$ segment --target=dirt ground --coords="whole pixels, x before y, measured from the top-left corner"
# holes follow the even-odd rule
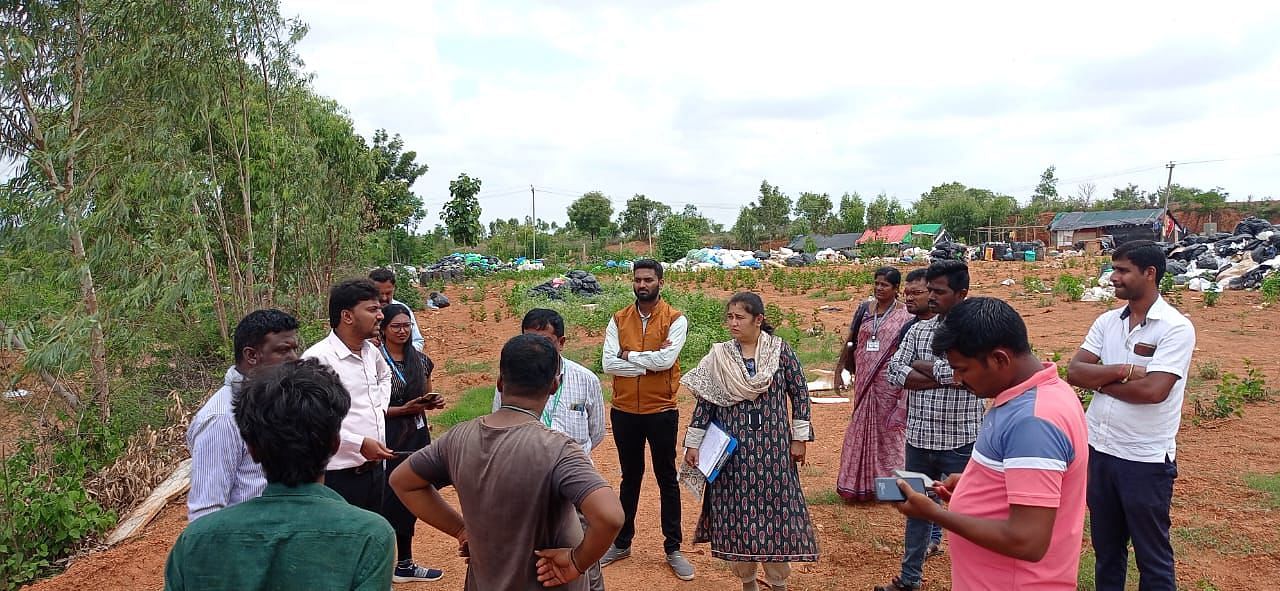
[[[1216,381],[1195,377],[1201,364],[1215,363],[1224,371],[1243,373],[1246,357],[1264,372],[1270,385],[1280,384],[1280,358],[1273,349],[1280,313],[1261,307],[1258,293],[1227,292],[1215,308],[1205,308],[1198,294],[1182,292],[1180,307],[1196,324],[1198,339],[1179,442],[1179,470],[1172,518],[1180,589],[1256,588],[1259,581],[1280,580],[1280,517],[1266,494],[1245,486],[1242,474],[1275,472],[1278,466],[1280,405],[1270,402],[1249,404],[1241,417],[1197,427],[1191,419],[1190,400],[1196,393],[1211,392]],[[869,589],[897,573],[904,518],[891,507],[868,504],[852,506],[831,502],[842,439],[852,408],[844,405],[814,405],[813,419],[818,439],[809,449],[809,464],[800,471],[813,519],[820,536],[822,556],[818,563],[794,565],[793,590]],[[1094,317],[1115,304],[1066,302],[1057,297],[1023,293],[1023,275],[1034,274],[1049,282],[1064,270],[1047,261],[1038,264],[974,262],[971,295],[992,295],[1009,300],[1027,320],[1035,350],[1046,360],[1058,352],[1064,364],[1078,346]],[[165,556],[185,523],[184,499],[177,499],[138,539],[75,561],[64,574],[28,587],[34,591],[90,589],[161,589]],[[476,326],[469,318],[467,304],[418,314],[430,355],[438,362],[434,388],[455,399],[468,387],[491,382],[495,376],[458,370],[465,362],[496,362],[501,343],[519,331],[514,319]],[[644,483],[632,557],[604,569],[606,584],[615,590],[666,587],[691,590],[737,589],[737,582],[722,563],[711,558],[707,546],[685,544],[685,553],[698,569],[697,579],[686,583],[677,581],[663,562],[656,487],[651,478]],[[420,523],[413,545],[417,562],[446,570],[442,582],[395,585],[406,590],[461,590],[465,571],[450,538]],[[816,307],[830,304],[844,309],[819,313],[819,320],[829,329],[847,325],[854,299],[864,294],[849,289],[849,302],[832,302],[801,295],[780,295],[766,283],[760,291],[765,300],[797,311],[807,322]],[[615,485],[621,477],[612,440],[608,437],[592,456],[600,472]],[[937,590],[950,588],[948,554],[927,561],[924,589]],[[683,496],[685,540],[691,539],[700,501]],[[600,337],[573,330],[567,350],[600,344]],[[496,288],[484,304],[491,310],[500,307]],[[691,405],[686,395],[681,414],[687,418]],[[1016,280],[1013,286],[998,285],[1006,277]]]

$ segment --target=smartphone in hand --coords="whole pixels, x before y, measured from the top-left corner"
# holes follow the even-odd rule
[[[907,500],[902,490],[898,487],[897,481],[901,478],[893,477],[883,477],[875,479],[876,500],[883,502],[903,502]],[[926,492],[924,481],[919,478],[909,477],[900,479],[907,482],[911,489],[922,494]]]

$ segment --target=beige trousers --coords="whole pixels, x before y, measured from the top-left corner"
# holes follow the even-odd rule
[[[756,580],[757,565],[762,565],[765,573],[765,580],[771,587],[776,586],[786,585],[791,573],[791,568],[789,562],[767,562],[763,563],[751,562],[729,562],[730,570],[745,584]]]

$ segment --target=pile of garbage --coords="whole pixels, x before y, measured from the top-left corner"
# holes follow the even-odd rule
[[[934,261],[943,260],[966,260],[967,254],[965,246],[944,238],[935,243],[932,250],[929,253],[930,260]]]
[[[1260,218],[1250,217],[1237,224],[1233,233],[1219,233],[1204,236],[1192,235],[1166,247],[1167,273],[1174,276],[1174,283],[1195,291],[1220,290],[1223,286],[1234,290],[1258,288],[1266,277],[1280,269],[1280,227]]]
[[[419,280],[422,284],[432,280],[458,281],[464,278],[468,270],[485,274],[504,269],[514,269],[513,265],[507,264],[494,257],[473,253],[453,253],[424,268],[419,275]]]
[[[810,266],[820,261],[833,263],[847,261],[853,259],[852,252],[823,249],[815,253],[797,252],[785,247],[767,251],[747,251],[714,247],[691,250],[682,258],[670,264],[676,270],[688,270],[701,271],[715,269],[736,269],[743,268],[754,269]]]
[[[563,300],[566,290],[574,295],[585,297],[590,297],[603,293],[603,289],[594,275],[586,271],[580,270],[572,270],[564,276],[551,279],[529,290],[529,296],[542,296],[555,300]]]

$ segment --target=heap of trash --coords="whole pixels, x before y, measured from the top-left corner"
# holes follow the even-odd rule
[[[684,270],[702,271],[714,269],[760,269],[766,267],[780,268],[785,267],[804,267],[820,262],[843,262],[852,259],[852,253],[827,249],[823,249],[815,253],[798,252],[785,247],[771,250],[748,251],[713,247],[690,250],[684,257],[670,264],[673,269]]]
[[[1173,276],[1176,285],[1184,285],[1193,291],[1220,291],[1223,287],[1234,290],[1258,288],[1267,277],[1280,269],[1280,227],[1260,218],[1249,217],[1239,223],[1232,233],[1218,233],[1210,235],[1192,235],[1166,247],[1167,273]]]
[[[446,256],[431,264],[420,268],[416,275],[420,283],[426,283],[433,280],[442,280],[450,282],[463,280],[467,275],[484,275],[501,271],[538,271],[546,268],[542,259],[530,259],[522,256],[505,262],[498,258],[477,253],[463,253],[459,252]]]
[[[586,271],[580,270],[572,270],[562,277],[556,277],[530,289],[529,293],[530,297],[541,296],[556,300],[563,300],[566,291],[574,295],[582,297],[590,297],[603,293],[603,289],[594,275]]]

